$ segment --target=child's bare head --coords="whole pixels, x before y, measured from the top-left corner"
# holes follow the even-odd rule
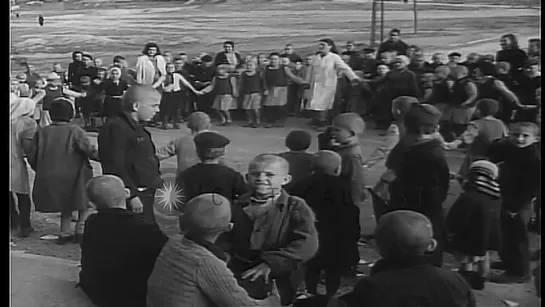
[[[441,53],[434,53],[431,59],[432,63],[439,65],[443,64],[444,59],[444,55]]]
[[[315,172],[317,172],[335,176],[339,176],[341,172],[342,159],[340,155],[333,151],[326,150],[322,150],[317,152],[313,155],[313,168]]]
[[[381,217],[376,228],[375,235],[380,254],[384,258],[394,258],[399,259],[405,257],[409,257],[420,256],[427,252],[433,251],[437,244],[433,237],[432,223],[427,217],[417,212],[405,210],[399,210],[387,214]]]
[[[390,70],[390,68],[385,64],[379,64],[377,67],[377,74],[380,76],[385,76]]]
[[[475,63],[479,60],[480,56],[478,53],[471,53],[467,55],[467,59],[466,57],[468,63]]]
[[[496,73],[501,74],[508,74],[510,70],[511,66],[509,62],[504,61],[500,61],[495,64],[495,67]]]
[[[190,114],[187,119],[187,127],[193,132],[199,132],[207,130],[209,130],[211,125],[210,118],[206,113],[199,111]]]
[[[468,69],[466,66],[460,65],[458,65],[452,69],[452,75],[457,79],[461,79],[468,76]]]
[[[419,102],[417,98],[408,96],[402,96],[395,98],[392,102],[392,113],[395,119],[399,120],[403,118],[406,113],[410,110],[412,105],[414,104],[418,104]]]
[[[275,154],[260,154],[253,159],[250,163],[247,178],[248,183],[256,196],[264,198],[273,197],[279,193],[282,187],[291,181],[291,177],[289,174],[289,163],[283,158]]]
[[[89,200],[97,209],[118,208],[126,208],[126,200],[130,194],[129,190],[125,188],[124,182],[119,177],[112,175],[103,175],[92,178],[88,183],[86,187],[86,192]]]
[[[477,112],[480,117],[493,116],[495,116],[499,109],[499,104],[497,100],[487,98],[483,98],[483,99],[478,100],[476,104],[476,108]]]
[[[438,80],[443,80],[447,79],[451,72],[450,68],[446,65],[440,65],[442,66],[438,66],[435,70],[435,75]]]
[[[180,215],[179,220],[180,229],[184,232],[199,236],[216,236],[231,229],[231,204],[226,198],[218,194],[208,193],[196,197],[187,202],[184,206],[184,214]]]
[[[540,131],[539,127],[535,123],[529,122],[520,122],[509,125],[509,134],[510,138],[514,145],[520,148],[523,148],[538,142],[539,138]]]
[[[310,134],[306,131],[302,130],[292,130],[294,131],[290,131],[286,137],[285,142],[285,146],[291,150],[292,151],[306,151],[310,147],[312,138]]]

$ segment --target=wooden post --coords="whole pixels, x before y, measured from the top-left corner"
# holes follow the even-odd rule
[[[385,11],[384,6],[384,0],[381,0],[381,13],[380,20],[381,18],[380,25],[380,42],[382,43],[384,40],[384,15]]]
[[[377,5],[376,4],[376,0],[372,0],[372,8],[371,25],[370,42],[370,46],[375,46],[376,42],[376,9]]]
[[[413,7],[414,23],[414,34],[417,34],[417,4],[417,0],[413,0]]]

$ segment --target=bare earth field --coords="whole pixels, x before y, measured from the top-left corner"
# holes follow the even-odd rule
[[[340,0],[332,2],[302,1],[297,3],[241,0],[230,0],[226,4],[184,5],[173,3],[104,3],[99,1],[82,3],[48,4],[41,6],[21,6],[20,18],[12,20],[12,48],[17,51],[17,56],[26,58],[42,73],[49,71],[52,63],[61,61],[67,66],[72,51],[81,50],[103,59],[107,64],[115,54],[125,55],[133,65],[143,45],[151,41],[158,43],[164,51],[179,52],[184,51],[191,55],[206,52],[220,52],[222,42],[228,39],[237,42],[237,49],[244,54],[279,50],[286,43],[293,43],[300,54],[312,53],[317,40],[324,37],[331,37],[341,45],[347,40],[369,43],[370,4],[359,0]],[[400,3],[386,3],[385,30],[396,27],[403,31],[403,40],[423,47],[426,53],[456,51],[466,54],[470,52],[495,53],[498,48],[497,43],[501,34],[517,33],[523,46],[528,38],[540,36],[539,10],[533,9],[449,6],[435,3],[425,3],[419,6],[419,34],[412,34],[412,4]],[[290,120],[286,129],[257,130],[235,127],[213,127],[232,140],[227,156],[228,164],[244,174],[248,161],[258,153],[284,151],[283,140],[289,129],[307,128],[301,120]],[[15,239],[15,249],[37,254],[79,260],[79,249],[76,245],[58,246],[52,242],[38,239],[41,235],[57,233],[59,215],[34,213],[33,221],[36,232],[29,238],[23,240]],[[503,299],[519,302],[523,306],[538,306],[531,284],[513,286],[489,285],[485,291],[478,292],[479,306],[489,307],[504,306]],[[182,132],[151,129],[154,141],[160,147]],[[369,154],[380,141],[376,131],[370,130],[361,141],[364,154]],[[365,233],[373,232],[374,224],[369,203],[362,211],[362,227]],[[165,232],[172,234],[178,231],[176,222],[160,218],[158,220]],[[457,171],[463,156],[459,153],[449,153],[448,159],[452,171]],[[371,246],[361,246],[361,257],[372,262],[378,258]],[[175,158],[161,162],[162,173],[168,173],[176,168]],[[451,194],[445,206],[446,210],[459,193],[459,186],[453,181]],[[45,23],[41,28],[37,22],[38,13],[44,15]],[[369,174],[369,185],[377,179],[378,173]],[[100,166],[94,163],[95,175],[100,174]],[[447,258],[447,266],[453,266],[452,258]],[[446,3],[460,3],[466,0],[453,0]],[[346,281],[345,292],[353,281]],[[507,0],[494,2],[512,4]],[[362,265],[361,270],[365,272],[368,268]],[[314,143],[311,151],[317,150]]]

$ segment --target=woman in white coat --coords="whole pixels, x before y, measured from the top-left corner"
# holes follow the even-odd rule
[[[41,100],[45,95],[45,91],[38,89],[37,94],[34,98],[20,97],[12,93],[10,100],[10,195],[10,227],[12,231],[18,231],[18,237],[27,237],[32,230],[30,221],[31,205],[29,176],[27,164],[25,160],[26,154],[31,151],[33,137],[37,127],[36,121],[32,118],[37,101]],[[17,198],[17,205],[15,199],[15,194]]]
[[[327,123],[327,118],[328,110],[332,109],[337,88],[337,76],[342,73],[353,81],[362,81],[341,58],[338,54],[335,44],[331,39],[321,39],[318,46],[319,51],[314,58],[309,68],[310,70],[307,76],[306,83],[310,84],[310,95],[307,109],[319,113],[315,120],[319,126],[325,126]]]
[[[164,58],[161,54],[158,45],[154,43],[147,43],[142,51],[143,55],[138,57],[136,67],[136,82],[139,84],[152,85],[162,76],[166,76],[166,62]]]

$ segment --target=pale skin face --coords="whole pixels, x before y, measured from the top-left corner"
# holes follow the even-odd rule
[[[377,73],[381,76],[387,75],[386,74],[389,70],[388,66],[384,65],[379,65],[377,68]]]
[[[354,51],[355,49],[355,47],[353,43],[347,43],[346,48],[347,51],[350,52]]]
[[[289,65],[290,63],[290,62],[289,58],[283,57],[281,59],[281,64],[285,66]]]
[[[205,67],[207,67],[207,68],[212,66],[213,62],[203,62]]]
[[[502,37],[500,40],[500,47],[503,49],[510,47],[511,43],[512,43],[510,39],[506,37]]]
[[[390,34],[390,41],[391,39],[394,43],[395,42],[399,41],[400,37],[399,33],[395,32],[391,33]]]
[[[537,138],[534,131],[531,129],[527,127],[520,127],[510,132],[510,137],[512,141],[517,147],[522,148],[526,147],[532,144],[537,142]]]
[[[246,71],[250,73],[255,73],[255,72],[257,68],[257,66],[255,62],[249,62],[247,63],[247,67]]]
[[[85,57],[84,56],[83,61],[86,67],[91,67],[94,63],[94,62],[91,58]]]
[[[121,75],[118,70],[113,70],[111,73],[111,79],[115,81],[118,81],[120,79]]]
[[[270,57],[270,63],[271,67],[279,67],[280,63],[280,59],[279,56],[275,55],[274,55]]]
[[[225,44],[224,47],[224,52],[228,54],[232,53],[234,50],[233,46],[229,44]]]
[[[175,65],[171,64],[168,64],[166,67],[167,74],[168,73],[174,73],[176,69],[175,70]]]
[[[148,94],[144,102],[139,102],[135,104],[137,111],[136,111],[138,119],[141,121],[149,122],[159,111],[159,108],[161,97],[159,94]]]
[[[284,50],[286,54],[292,54],[293,52],[293,47],[291,46],[286,46]]]
[[[148,56],[153,57],[157,54],[157,48],[155,47],[150,47],[147,52]]]
[[[318,51],[324,55],[328,54],[330,52],[331,48],[328,44],[324,42],[320,42],[318,45]]]
[[[342,128],[337,127],[333,127],[331,130],[332,135],[336,142],[343,143],[345,142],[350,138],[354,136],[352,132]]]
[[[184,64],[185,63],[181,60],[176,60],[174,63],[175,70],[176,70],[180,71],[182,68]]]
[[[258,61],[259,63],[263,63],[267,61],[268,61],[268,60],[265,54],[261,54],[259,55],[258,56]]]
[[[539,51],[540,49],[537,42],[529,42],[528,45],[528,52],[531,53],[535,53]]]
[[[456,56],[453,56],[449,57],[449,62],[454,63],[459,63],[460,59],[460,57]]]
[[[96,67],[101,67],[102,65],[102,60],[100,59],[96,59],[95,58],[94,63]]]
[[[399,70],[403,69],[407,66],[403,61],[397,60],[394,63],[394,67]]]
[[[434,55],[432,58],[432,62],[435,64],[442,64],[442,57],[439,55]]]
[[[74,60],[79,61],[81,62],[83,59],[83,55],[80,53],[76,53],[74,56]]]
[[[62,68],[61,64],[55,64],[53,67],[53,71],[56,72],[62,72]]]
[[[97,73],[97,77],[102,80],[106,77],[106,72],[104,71],[100,71],[98,72]]]
[[[248,183],[258,196],[271,196],[275,195],[281,191],[282,186],[288,184],[292,177],[288,174],[288,170],[283,168],[281,164],[276,162],[268,163],[254,163],[250,165],[247,177]]]

